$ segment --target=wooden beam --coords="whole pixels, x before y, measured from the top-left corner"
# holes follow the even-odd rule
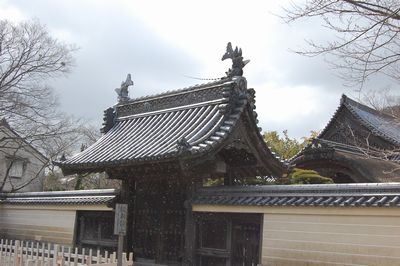
[[[186,185],[186,199],[184,203],[185,213],[185,219],[184,242],[184,250],[183,265],[195,265],[195,254],[196,242],[195,244],[196,236],[196,231],[195,220],[194,215],[192,209],[192,200],[193,196],[198,188],[202,186],[202,179],[198,176],[194,176],[188,169],[184,168],[182,170],[182,174],[187,182]]]
[[[136,191],[135,188],[135,180],[132,180],[128,178],[124,178],[123,180],[122,178],[122,184],[119,197],[119,203],[129,204],[128,205],[127,229],[127,230],[124,241],[124,246],[123,250],[126,252],[132,252],[133,250],[133,235],[134,229],[133,231],[134,224],[135,208],[135,204],[134,200]]]

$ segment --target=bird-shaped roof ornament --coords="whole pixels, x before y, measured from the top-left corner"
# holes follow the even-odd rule
[[[120,88],[116,88],[115,90],[118,95],[118,101],[121,102],[127,101],[130,99],[129,96],[128,87],[134,85],[134,83],[131,78],[131,74],[128,74],[126,80],[124,81],[122,81],[121,86]]]
[[[229,58],[232,59],[232,68],[229,69],[226,73],[228,77],[241,76],[243,75],[243,68],[246,64],[250,62],[250,60],[243,60],[242,54],[242,50],[240,49],[236,46],[235,50],[233,50],[231,43],[232,42],[228,42],[226,52],[222,57],[222,61]]]

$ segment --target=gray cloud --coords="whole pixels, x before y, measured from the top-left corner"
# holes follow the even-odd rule
[[[81,48],[76,55],[77,66],[68,77],[50,82],[60,95],[60,101],[64,110],[70,113],[92,119],[99,127],[102,120],[102,111],[116,102],[115,90],[125,78],[127,73],[131,73],[135,84],[131,92],[131,97],[137,97],[189,86],[201,82],[183,76],[188,75],[203,77],[220,77],[224,72],[216,73],[204,72],[210,59],[193,54],[193,48],[190,54],[181,49],[181,44],[168,41],[138,18],[129,13],[119,1],[56,1],[42,0],[30,1],[16,0],[11,3],[22,11],[27,17],[36,17],[56,33],[64,33]],[[292,102],[300,95],[290,92],[302,87],[311,87],[319,92],[309,96],[316,108],[303,113],[294,111],[291,117],[285,117],[280,122],[273,118],[279,115],[280,110],[268,107],[276,104],[277,99],[268,94],[258,94],[258,109],[260,124],[264,130],[289,130],[290,135],[298,137],[307,135],[311,129],[321,129],[328,121],[338,104],[341,93],[352,94],[355,88],[345,88],[326,63],[322,57],[308,58],[297,55],[288,50],[304,47],[304,39],[315,38],[322,41],[332,38],[327,31],[315,26],[316,22],[305,22],[301,24],[289,26],[280,22],[275,16],[271,25],[260,24],[257,18],[252,18],[255,24],[250,28],[242,28],[240,19],[241,9],[224,6],[223,14],[214,10],[213,16],[221,16],[220,21],[211,28],[202,27],[199,21],[187,21],[183,15],[181,27],[187,27],[186,36],[171,36],[172,41],[177,37],[189,39],[201,37],[201,46],[207,43],[206,49],[221,49],[217,51],[203,51],[215,56],[215,62],[227,66],[226,62],[220,63],[220,58],[228,41],[243,48],[244,57],[252,60],[244,70],[250,86],[263,91],[267,83],[287,90],[286,99],[279,98],[281,108],[294,108],[287,103]],[[370,82],[369,87],[384,87],[392,82],[385,77],[379,77]],[[171,16],[178,16],[195,10],[187,10],[188,4],[181,10],[169,10]],[[256,36],[249,35],[244,31],[256,31]],[[192,23],[197,23],[196,30],[192,30]],[[221,36],[228,39],[221,43]],[[272,16],[266,12],[261,16]],[[208,14],[203,14],[206,19]]]
[[[157,93],[167,88],[172,88],[187,85],[188,81],[180,74],[189,71],[193,73],[199,72],[200,63],[154,34],[139,21],[127,15],[123,10],[116,7],[109,9],[99,9],[94,6],[83,6],[77,9],[75,5],[61,4],[57,1],[17,1],[19,9],[29,15],[33,14],[52,29],[63,30],[72,33],[74,38],[78,41],[79,50],[76,54],[76,67],[68,77],[54,81],[50,84],[56,88],[60,96],[63,109],[72,114],[85,117],[94,120],[96,124],[100,124],[102,119],[102,111],[116,102],[116,95],[113,89],[119,86],[121,81],[125,79],[127,73],[132,73],[135,84],[130,97],[135,97]]]

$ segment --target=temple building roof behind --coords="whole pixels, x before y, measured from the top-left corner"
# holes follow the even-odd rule
[[[367,128],[374,134],[397,146],[400,145],[400,120],[393,116],[383,112],[378,111],[358,102],[351,99],[344,94],[341,99],[341,103],[331,120],[325,128],[320,134],[319,138],[321,138],[330,127],[334,121],[339,112],[341,112],[344,108],[351,112],[355,119],[357,120]]]
[[[383,112],[378,111],[351,99],[343,94],[340,105],[331,119],[320,135],[294,157],[290,161],[291,166],[296,167],[315,170],[334,179],[335,182],[358,182],[396,182],[400,180],[399,154],[400,140],[400,120],[393,116]]]

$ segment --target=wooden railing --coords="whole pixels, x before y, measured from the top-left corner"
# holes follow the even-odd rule
[[[100,250],[95,250],[82,248],[80,254],[78,248],[73,249],[55,244],[23,241],[15,240],[16,241],[0,239],[0,265],[3,266],[90,266],[116,266],[117,264],[116,252],[109,253],[106,250],[102,255]],[[124,252],[122,266],[133,266],[133,253],[126,254]]]

